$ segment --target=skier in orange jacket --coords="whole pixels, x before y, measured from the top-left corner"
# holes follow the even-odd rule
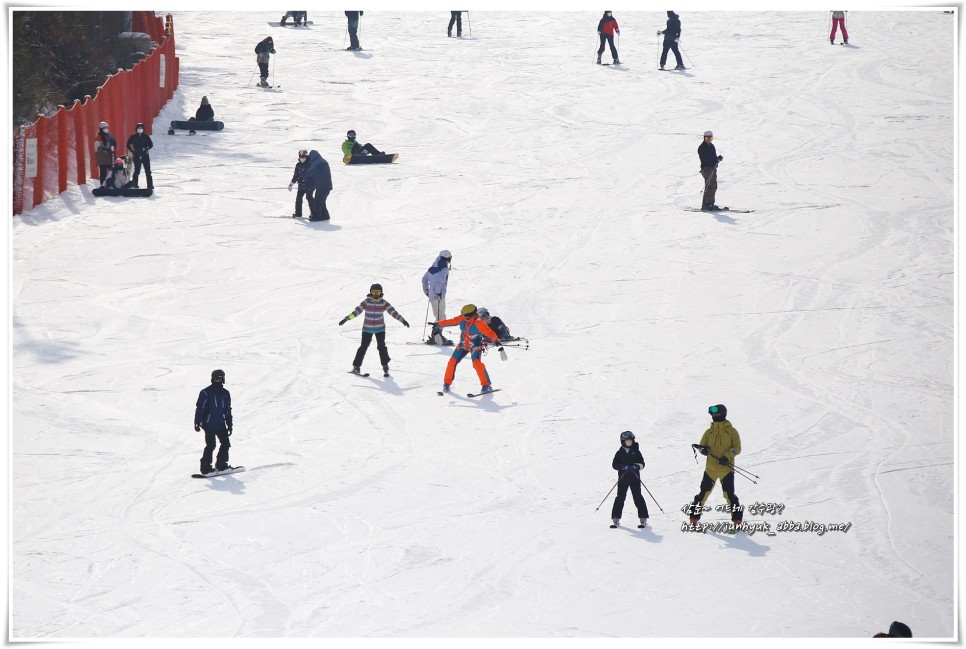
[[[479,316],[475,305],[467,304],[461,310],[461,316],[429,323],[441,327],[459,325],[461,331],[460,338],[448,363],[444,377],[443,391],[448,393],[455,376],[456,366],[468,353],[482,385],[481,393],[487,393],[493,390],[487,370],[481,359],[486,342],[499,345],[499,337]]]

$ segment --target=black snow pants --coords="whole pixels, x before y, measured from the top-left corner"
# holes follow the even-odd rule
[[[211,466],[213,452],[217,441],[220,445],[216,459],[215,469],[222,470],[228,467],[230,444],[228,430],[209,430],[205,429],[205,440],[206,444],[201,461],[201,473],[207,473],[211,471],[212,465]]]
[[[617,493],[612,510],[611,519],[620,519],[623,511],[627,490],[630,489],[638,514],[638,518],[648,518],[649,516],[646,502],[642,496],[640,476],[636,471],[628,470],[621,474],[618,486]]]
[[[677,66],[684,67],[682,58],[676,41],[665,39],[663,45],[663,49],[660,61],[660,66],[664,67],[666,63],[669,49],[674,54]]]
[[[360,346],[353,361],[353,367],[361,367],[363,360],[374,335],[376,337],[377,347],[379,353],[381,365],[385,368],[391,360],[385,343],[386,331],[374,333],[363,332]]]

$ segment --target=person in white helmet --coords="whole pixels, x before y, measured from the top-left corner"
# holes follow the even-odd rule
[[[288,191],[292,191],[293,186],[297,183],[298,187],[295,204],[295,210],[291,217],[295,218],[302,218],[302,213],[303,197],[306,198],[310,209],[310,216],[314,215],[312,208],[314,204],[313,192],[313,188],[306,183],[305,172],[308,165],[308,150],[303,149],[298,152],[298,161],[295,166],[294,172],[291,180],[288,186]]]
[[[697,150],[700,160],[700,171],[705,181],[705,188],[702,201],[702,210],[716,210],[720,209],[715,203],[715,197],[717,186],[717,166],[723,159],[723,155],[718,155],[712,142],[713,138],[713,131],[704,131],[704,140]]]
[[[437,257],[433,264],[422,277],[422,290],[429,300],[435,322],[445,319],[446,303],[445,301],[450,267],[452,260],[452,253],[448,250],[442,250]],[[442,329],[435,324],[426,343],[440,345],[453,345],[452,341],[445,338],[442,334]]]

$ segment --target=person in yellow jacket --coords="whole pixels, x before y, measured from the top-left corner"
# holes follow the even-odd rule
[[[690,509],[690,524],[696,524],[700,519],[704,504],[711,492],[716,482],[720,480],[723,493],[732,514],[732,522],[738,526],[742,521],[743,511],[738,498],[734,491],[734,459],[741,451],[741,444],[738,432],[727,419],[727,409],[722,403],[709,407],[708,411],[712,418],[711,427],[706,430],[696,448],[703,455],[707,456],[705,471],[700,486],[700,491],[695,496]]]

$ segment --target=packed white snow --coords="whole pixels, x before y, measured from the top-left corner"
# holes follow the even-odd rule
[[[148,199],[99,199],[78,187],[12,220],[12,638],[424,636],[870,637],[900,619],[920,638],[954,637],[953,133],[955,15],[918,10],[849,12],[849,46],[829,45],[829,12],[681,12],[686,72],[656,70],[665,12],[617,12],[621,66],[595,66],[599,12],[470,12],[461,39],[445,37],[449,12],[365,12],[359,52],[346,52],[344,13],[309,11],[310,28],[272,28],[282,13],[174,13],[181,88],[152,124],[155,195]],[[420,345],[428,310],[419,279],[443,248],[454,252],[447,302],[452,316],[467,302],[486,307],[531,345],[483,356],[498,394],[467,400],[480,386],[468,359],[458,366],[453,395],[437,396],[450,350]],[[685,533],[681,508],[695,496],[704,468],[692,456],[715,403],[725,403],[744,446],[735,463],[759,478],[735,478],[741,502],[783,504],[781,513],[745,513],[776,533]],[[230,461],[247,472],[195,481],[204,438],[191,427],[195,400],[216,367],[225,370],[235,415]],[[387,319],[392,378],[382,378],[373,343],[361,378],[346,374],[360,338],[360,319],[338,326],[375,281],[412,327]],[[643,451],[650,522],[640,531],[630,497],[619,529],[608,529],[616,473],[610,466],[622,430],[634,430]],[[332,165],[331,223],[291,219],[295,194],[286,190],[300,148],[317,149]],[[708,128],[721,155],[717,204],[753,213],[701,213],[697,147]],[[347,129],[400,159],[392,165],[343,166],[340,145]],[[205,94],[225,131],[167,136],[167,123],[192,115]],[[276,40],[269,89],[256,88],[254,45],[268,34]],[[780,522],[851,525],[847,531],[777,531]],[[707,504],[725,503],[717,486]],[[712,509],[705,523],[729,518]]]

